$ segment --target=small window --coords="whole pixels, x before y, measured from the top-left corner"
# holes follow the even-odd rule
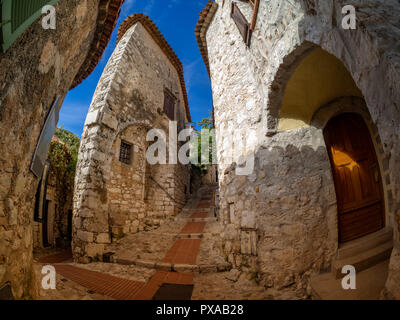
[[[176,99],[175,98],[169,91],[165,90],[164,93],[164,111],[170,120],[175,120],[175,103]]]
[[[130,165],[132,161],[132,145],[127,143],[123,141],[121,141],[120,154],[119,161],[125,164]]]

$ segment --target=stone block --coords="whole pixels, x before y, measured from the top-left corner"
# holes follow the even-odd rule
[[[250,211],[242,211],[241,226],[242,228],[255,229],[256,227],[256,216],[254,212]]]
[[[87,256],[90,257],[94,258],[97,257],[102,258],[104,251],[104,246],[103,244],[99,244],[90,243],[87,247]]]
[[[241,231],[241,253],[247,255],[257,255],[257,232],[255,231]]]
[[[199,267],[196,265],[180,264],[176,264],[173,266],[173,270],[176,272],[185,273],[190,273],[199,272]]]
[[[103,124],[110,128],[110,129],[117,130],[118,126],[118,120],[113,115],[106,113],[104,113],[102,119],[102,124]]]
[[[89,112],[86,118],[85,125],[85,126],[89,126],[98,122],[99,116],[99,110],[94,110],[96,111]]]
[[[77,233],[77,237],[81,240],[85,242],[89,242],[89,243],[94,241],[94,235],[93,233],[80,230],[78,230]]]
[[[96,242],[99,244],[107,244],[111,242],[110,239],[110,235],[107,233],[100,233],[96,238]]]
[[[141,260],[137,260],[139,261],[136,261],[135,265],[138,265],[136,266],[152,269],[154,269],[156,265],[156,263],[151,261]]]
[[[168,271],[172,271],[172,267],[171,263],[160,262],[155,264],[155,268],[158,270]]]

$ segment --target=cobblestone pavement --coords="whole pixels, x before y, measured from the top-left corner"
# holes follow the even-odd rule
[[[43,254],[39,255],[38,261],[47,262],[54,262],[58,273],[56,291],[47,291],[41,290],[41,299],[65,299],[69,300],[82,299],[92,300],[113,299],[124,299],[147,300],[152,299],[162,285],[167,284],[194,285],[192,299],[198,300],[217,299],[272,299],[272,293],[259,286],[250,275],[242,274],[238,271],[222,272],[221,266],[226,267],[227,263],[221,254],[219,246],[215,239],[221,231],[221,226],[212,215],[211,205],[212,189],[203,188],[202,193],[192,199],[178,216],[166,222],[157,230],[128,235],[117,242],[107,247],[107,251],[114,253],[111,264],[98,262],[84,265],[59,261],[66,253],[55,252],[52,256],[43,257]],[[292,294],[281,290],[280,295],[283,299],[296,299]]]
[[[232,270],[229,272],[219,273],[197,274],[194,278],[194,292],[193,290],[192,300],[298,300],[303,298],[296,295],[293,290],[287,289],[283,289],[278,291],[273,289],[265,289],[264,287],[257,284],[250,274],[242,274],[237,270]]]

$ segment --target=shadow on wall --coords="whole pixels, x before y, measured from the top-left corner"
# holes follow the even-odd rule
[[[338,248],[338,234],[336,197],[328,155],[324,145],[314,146],[312,136],[318,133],[322,135],[321,131],[314,128],[303,128],[288,132],[283,132],[270,139],[267,146],[260,147],[255,153],[255,170],[251,176],[235,176],[235,164],[226,170],[221,180],[221,193],[225,195],[221,199],[221,210],[222,220],[226,227],[222,235],[224,252],[229,262],[236,268],[257,273],[258,280],[267,287],[281,288],[291,286],[302,296],[308,296],[308,281],[310,276],[323,270],[327,270]],[[277,145],[279,140],[294,142],[285,146]]]

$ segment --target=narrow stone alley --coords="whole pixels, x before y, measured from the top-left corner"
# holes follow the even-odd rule
[[[110,262],[96,262],[89,264],[81,264],[73,263],[70,250],[36,257],[36,271],[39,275],[42,265],[53,265],[57,272],[57,290],[41,290],[39,299],[64,300],[163,300],[248,299],[273,299],[273,292],[258,285],[255,278],[234,269],[222,257],[216,235],[221,232],[220,225],[214,215],[214,187],[202,187],[199,191],[188,203],[178,216],[166,222],[157,230],[128,235],[107,247],[107,252],[104,256]],[[279,292],[282,298],[297,299],[289,290]]]
[[[399,0],[350,0],[212,0],[190,1],[103,0],[56,0],[30,1],[3,0],[0,5],[0,167],[0,300],[396,300],[400,298],[400,107]]]

